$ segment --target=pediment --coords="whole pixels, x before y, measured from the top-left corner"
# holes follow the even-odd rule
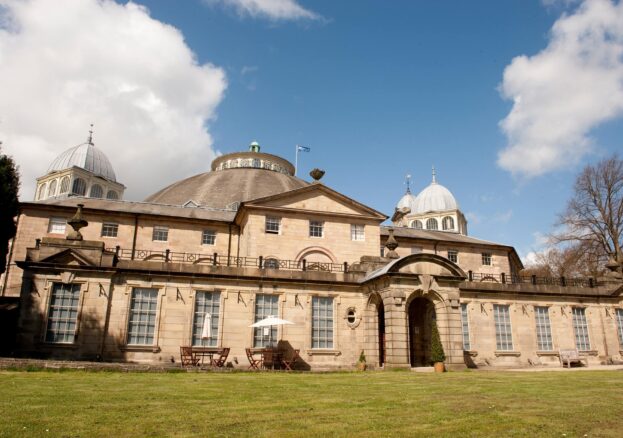
[[[42,263],[47,263],[60,265],[73,266],[93,266],[95,265],[90,259],[79,252],[70,248],[69,248],[47,257],[38,261]]]
[[[243,204],[247,206],[278,208],[294,210],[314,211],[322,213],[331,214],[355,215],[378,218],[380,220],[385,220],[387,216],[321,184],[310,184],[312,185],[279,194],[246,202]]]

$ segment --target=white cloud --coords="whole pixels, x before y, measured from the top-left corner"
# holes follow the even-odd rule
[[[312,20],[321,19],[321,16],[303,7],[294,0],[203,0],[209,4],[221,4],[234,9],[240,16],[249,16],[253,18],[267,18],[273,20],[287,20],[310,19]]]
[[[177,29],[151,18],[147,9],[132,3],[120,5],[110,0],[63,0],[62,5],[52,0],[0,0],[0,131],[0,139],[6,152],[14,156],[21,168],[22,180],[21,200],[32,200],[35,178],[44,174],[52,160],[65,149],[85,141],[90,122],[95,124],[95,144],[108,156],[116,171],[118,180],[128,186],[126,198],[141,199],[172,181],[206,170],[215,154],[206,124],[215,117],[215,111],[226,89],[226,78],[223,70],[210,64],[199,64]]]
[[[482,222],[482,218],[477,213],[473,212],[467,212],[465,215],[466,219],[470,222],[469,223],[476,225],[481,223]]]
[[[512,111],[499,123],[508,140],[507,147],[498,154],[498,165],[514,174],[526,177],[533,177],[577,163],[584,155],[591,151],[592,143],[589,134],[592,128],[623,113],[623,2],[614,4],[607,0],[587,0],[572,14],[564,15],[556,21],[552,29],[548,46],[535,56],[517,56],[505,70],[500,90],[503,97],[513,101]]]
[[[504,212],[500,212],[496,213],[493,219],[494,222],[505,223],[509,222],[513,215],[513,213],[512,209],[510,209]]]

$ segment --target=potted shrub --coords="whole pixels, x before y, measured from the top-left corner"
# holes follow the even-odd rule
[[[444,372],[444,362],[446,358],[442,343],[441,342],[439,333],[436,321],[434,321],[432,326],[431,343],[431,360],[434,365],[435,372]]]
[[[362,350],[359,357],[357,364],[357,370],[360,371],[365,371],[366,369],[366,358],[363,350]]]

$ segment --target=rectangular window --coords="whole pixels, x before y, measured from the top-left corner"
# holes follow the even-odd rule
[[[104,237],[117,237],[118,233],[118,224],[114,223],[106,223],[106,222],[102,224],[101,236]]]
[[[351,224],[351,240],[356,241],[364,241],[365,239],[364,229],[364,225]]]
[[[280,226],[281,218],[275,217],[267,216],[265,222],[265,232],[271,234],[280,234]]]
[[[502,351],[512,351],[513,349],[511,325],[510,316],[509,305],[498,305],[494,304],[494,317],[496,332],[496,349]]]
[[[256,294],[255,313],[255,323],[270,316],[278,317],[278,296],[274,295]],[[270,326],[268,327],[260,327],[254,328],[254,347],[259,348],[271,345],[276,345],[277,339],[277,326]]]
[[[448,250],[447,255],[448,260],[449,260],[454,263],[458,263],[458,251],[454,250]]]
[[[590,350],[590,341],[589,337],[587,321],[585,313],[585,308],[576,307],[572,308],[573,320],[573,325],[575,336],[576,342],[576,346],[579,351],[586,351]]]
[[[153,229],[152,240],[155,241],[167,241],[168,239],[168,234],[169,228],[165,226],[154,226]]]
[[[312,237],[323,237],[323,232],[324,222],[320,221],[310,221],[309,224],[309,236]]]
[[[623,309],[616,309],[616,315],[618,330],[619,341],[622,349],[623,347]]]
[[[491,266],[492,264],[492,254],[490,253],[482,253],[482,265]]]
[[[67,220],[64,218],[54,217],[49,218],[48,233],[57,234],[64,234],[65,232]]]
[[[418,246],[416,246],[411,248],[411,254],[418,254],[423,252],[423,248]]]
[[[133,288],[131,300],[130,315],[128,327],[128,345],[152,345],[154,341],[154,336],[156,315],[158,291],[157,289],[143,288]]]
[[[78,308],[80,292],[80,285],[76,284],[70,284],[54,283],[51,296],[49,310],[47,327],[45,340],[46,342],[61,343],[73,343],[74,341],[77,324]]]
[[[471,346],[470,342],[469,331],[468,312],[466,302],[461,305],[461,318],[462,326],[463,346],[463,350],[467,351],[471,350]]]
[[[553,349],[550,320],[547,306],[535,306],[536,333],[537,335],[537,350],[544,351],[552,351]]]
[[[215,243],[216,236],[216,232],[212,230],[204,230],[202,233],[202,244],[205,245],[214,245]]]
[[[312,297],[312,348],[325,348],[329,349],[333,348],[333,297]]]
[[[218,338],[220,298],[220,292],[215,292],[197,291],[195,298],[195,308],[193,322],[192,345],[197,346],[216,346]],[[209,329],[205,327],[209,323]]]

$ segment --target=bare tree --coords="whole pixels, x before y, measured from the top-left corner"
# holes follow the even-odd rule
[[[552,236],[555,243],[565,243],[578,244],[582,248],[589,250],[603,263],[610,257],[623,266],[623,256],[621,252],[623,232],[623,161],[616,154],[601,161],[593,166],[586,166],[576,180],[573,197],[569,200],[565,212],[560,216],[558,225],[562,226],[563,231]]]
[[[543,251],[536,254],[534,262],[526,267],[522,272],[523,275],[534,275],[546,277],[597,277],[603,273],[603,263],[600,263],[600,249],[583,242],[578,242],[555,246],[551,245]]]

